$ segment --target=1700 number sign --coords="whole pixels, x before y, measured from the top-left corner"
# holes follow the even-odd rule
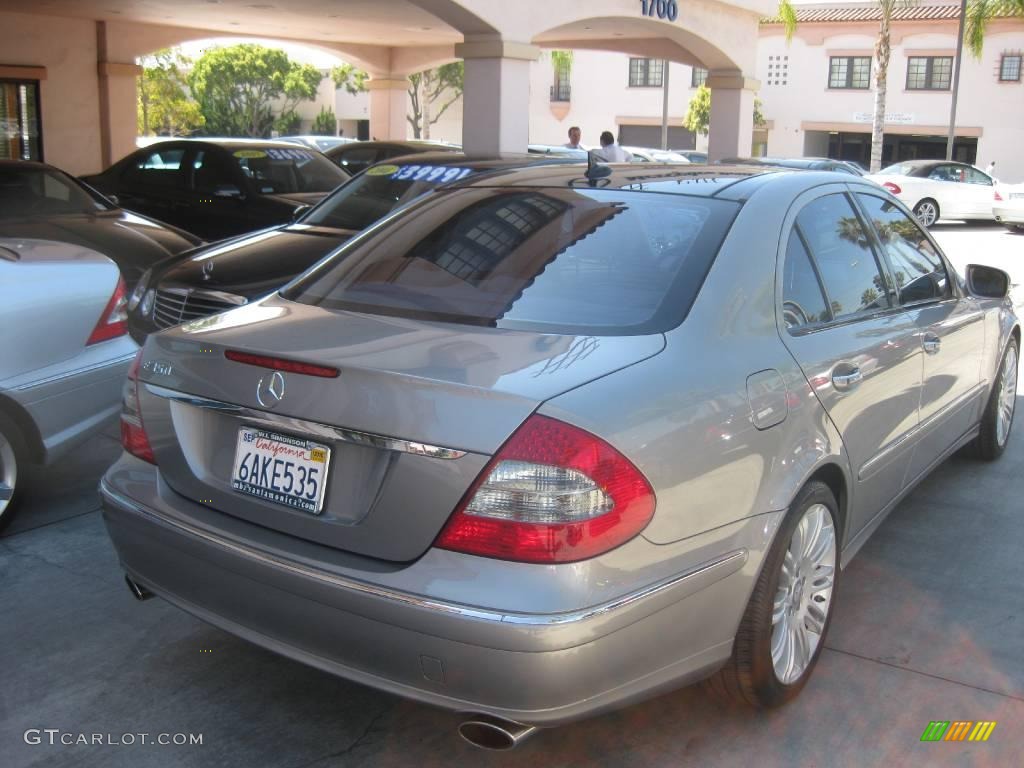
[[[678,14],[678,8],[676,0],[641,0],[642,12],[643,16],[656,17],[660,19],[667,19],[670,21],[675,21]]]

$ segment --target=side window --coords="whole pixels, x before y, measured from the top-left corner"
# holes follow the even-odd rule
[[[797,229],[795,226],[789,238],[783,272],[783,300],[782,304],[783,316],[787,329],[793,331],[803,327],[831,320],[832,316],[825,299],[817,274]]]
[[[165,149],[151,152],[139,156],[130,168],[128,175],[131,180],[135,182],[153,186],[166,187],[173,187],[184,186],[185,182],[181,172],[182,164],[185,153],[184,147],[175,149]]]
[[[981,185],[992,186],[992,179],[986,174],[972,167],[965,168],[965,179],[967,183]]]
[[[237,181],[234,176],[230,165],[217,151],[198,150],[193,161],[194,173],[194,186],[197,191],[212,192],[219,187],[230,186],[237,186]]]
[[[928,177],[931,180],[951,182],[960,182],[964,180],[962,170],[958,166],[950,165],[939,165],[930,171]]]
[[[919,302],[940,300],[951,296],[951,285],[943,261],[916,221],[905,215],[895,204],[873,195],[858,193],[858,198],[872,221],[890,263],[901,303],[910,304]]]
[[[883,273],[875,257],[868,235],[850,202],[844,194],[835,193],[821,197],[807,205],[797,217],[797,224],[817,266],[825,289],[831,302],[830,309],[834,319],[842,319],[864,312],[873,312],[890,307]]]
[[[379,150],[376,148],[369,148],[355,147],[342,153],[338,163],[342,167],[354,173],[361,171],[378,160],[378,154]]]

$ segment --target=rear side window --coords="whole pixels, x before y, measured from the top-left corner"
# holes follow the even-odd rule
[[[872,221],[890,264],[901,304],[908,304],[945,299],[951,296],[951,286],[943,261],[919,225],[891,202],[872,195],[858,194],[858,198]]]
[[[807,205],[797,217],[797,226],[817,265],[826,291],[831,302],[831,310],[835,319],[844,319],[860,313],[876,311],[890,307],[882,271],[875,258],[868,235],[850,202],[844,194],[830,194],[817,199]]]
[[[429,195],[313,271],[285,293],[289,299],[330,308],[437,321],[544,332],[613,335],[652,333],[675,327],[686,314],[739,207],[733,202],[697,197],[624,191],[558,188],[462,188]]]
[[[181,171],[185,152],[184,148],[156,150],[139,156],[128,170],[128,176],[132,181],[154,187],[171,188],[177,187],[184,188],[187,182]]]
[[[823,293],[816,270],[811,261],[798,231],[795,227],[791,233],[787,249],[783,274],[783,316],[787,329],[794,331],[831,320],[832,316]]]

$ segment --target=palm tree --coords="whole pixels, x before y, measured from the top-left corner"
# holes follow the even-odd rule
[[[965,42],[975,57],[980,58],[983,48],[984,35],[988,21],[995,17],[1006,16],[1024,16],[1024,0],[970,0],[965,21],[965,31],[964,36]]]

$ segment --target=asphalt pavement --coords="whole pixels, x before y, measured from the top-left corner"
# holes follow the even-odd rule
[[[895,510],[842,575],[831,633],[815,673],[800,698],[782,709],[762,712],[720,706],[693,687],[571,726],[541,732],[512,753],[488,754],[462,744],[455,734],[458,716],[352,684],[269,653],[204,624],[158,599],[139,603],[129,595],[100,517],[96,488],[99,476],[120,451],[114,427],[53,468],[33,473],[26,506],[0,541],[0,766],[146,767],[151,766],[326,768],[340,766],[711,766],[1019,766],[1024,744],[1024,423],[1018,418],[1007,453],[992,465],[954,456]],[[1024,282],[1024,238],[990,226],[939,224],[934,233],[955,264],[986,263],[1008,269],[1015,284]],[[921,742],[924,729],[933,721],[996,721],[988,742]],[[202,744],[174,744],[181,734]]]

